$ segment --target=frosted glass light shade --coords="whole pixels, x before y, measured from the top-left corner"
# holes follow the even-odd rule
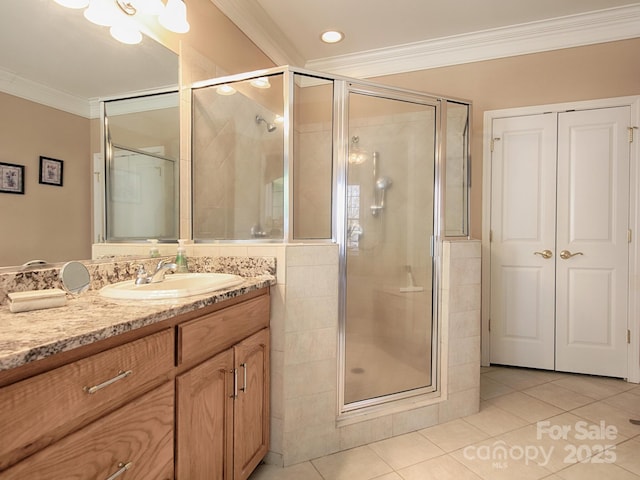
[[[111,26],[116,23],[118,17],[124,15],[118,8],[116,3],[111,0],[91,0],[88,8],[84,12],[85,18],[95,24],[102,26]]]
[[[117,24],[110,27],[110,33],[112,37],[121,42],[127,44],[131,44],[131,45],[140,43],[142,40],[142,35],[140,31],[136,29],[129,26],[120,24]]]
[[[78,9],[87,7],[89,4],[89,0],[53,0],[57,3],[65,7],[69,8]]]
[[[189,31],[190,26],[187,20],[185,3],[181,0],[168,0],[164,10],[158,18],[159,23],[168,30],[177,33],[185,33]]]
[[[161,0],[129,0],[129,2],[135,7],[137,11],[146,15],[161,15],[165,9],[164,5]]]

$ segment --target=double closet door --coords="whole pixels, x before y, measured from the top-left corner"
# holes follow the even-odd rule
[[[629,251],[629,166],[630,150],[628,136],[630,107],[618,107],[495,119],[492,124],[491,255],[490,363],[618,377],[627,377],[627,323]]]

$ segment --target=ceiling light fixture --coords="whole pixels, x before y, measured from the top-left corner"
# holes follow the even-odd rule
[[[89,5],[89,0],[53,0],[57,3],[65,7],[70,8],[76,9],[85,8]]]
[[[221,84],[223,85],[219,85],[216,89],[216,92],[220,95],[227,96],[232,95],[236,93],[236,89],[231,86],[227,84]]]
[[[70,8],[86,8],[83,15],[91,22],[101,26],[109,26],[112,37],[124,43],[131,44],[141,43],[143,32],[147,33],[144,26],[148,17],[156,17],[159,24],[166,29],[175,33],[186,33],[190,28],[187,18],[186,6],[183,0],[167,0],[166,6],[161,0],[53,0],[58,4]]]
[[[326,43],[330,44],[337,43],[343,40],[344,39],[344,35],[342,32],[334,30],[330,30],[323,32],[321,35],[321,40]]]
[[[250,81],[251,85],[257,88],[264,89],[270,88],[270,83],[268,77],[259,77]]]

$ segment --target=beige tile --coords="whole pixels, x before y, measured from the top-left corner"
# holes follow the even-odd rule
[[[250,475],[248,480],[323,480],[322,477],[309,461],[284,468],[272,465],[261,465]]]
[[[431,459],[409,467],[400,470],[399,472],[404,480],[479,480],[481,478],[451,456],[446,455]]]
[[[438,423],[439,417],[439,404],[434,404],[398,413],[392,415],[392,433],[394,436],[416,431],[423,428],[429,427]]]
[[[419,432],[440,448],[446,452],[450,452],[474,443],[478,442],[487,438],[488,434],[466,422],[462,419],[457,419],[452,421],[424,429]]]
[[[494,380],[506,385],[515,390],[521,390],[529,388],[549,382],[559,378],[561,374],[547,371],[516,368],[503,368],[484,374]]]
[[[535,480],[540,479],[553,473],[528,458],[523,456],[520,449],[512,450],[504,440],[493,438],[463,448],[452,453],[451,456],[471,470],[483,479],[492,480]]]
[[[449,393],[447,401],[439,403],[439,412],[438,416],[440,424],[462,417],[475,414],[479,411],[479,389],[477,388],[455,393]]]
[[[339,428],[340,450],[344,450],[364,445],[391,437],[393,432],[392,417],[389,415],[369,420],[344,426]]]
[[[535,423],[500,436],[499,438],[507,443],[510,448],[521,448],[532,462],[550,471],[555,472],[559,471],[567,467],[567,462],[568,448],[570,448],[570,442],[561,438],[553,438],[542,430]]]
[[[563,410],[545,402],[520,392],[514,392],[509,394],[500,396],[487,401],[488,404],[497,406],[529,422],[533,422],[563,413]]]
[[[313,361],[335,359],[337,354],[337,327],[320,329],[301,332],[289,332],[285,334],[285,366],[293,365]]]
[[[449,338],[452,339],[481,336],[481,323],[479,311],[475,310],[453,313],[449,315]]]
[[[616,446],[615,451],[615,464],[640,476],[640,438],[634,438]]]
[[[557,473],[559,477],[565,480],[638,480],[638,476],[612,463],[577,463]]]
[[[637,395],[629,392],[624,392],[606,399],[607,400],[603,400],[608,404],[613,405],[627,411],[635,416],[635,418],[640,419],[640,402]]]
[[[302,331],[333,326],[337,325],[338,321],[338,300],[337,296],[331,296],[327,297],[295,298],[288,299],[286,306],[286,315],[287,321],[285,327],[285,331],[289,332],[296,331]]]
[[[312,458],[316,458],[339,451],[339,435],[335,427],[334,422],[328,425],[320,425],[312,427],[302,428],[295,431],[286,433],[283,440],[283,462],[285,466],[293,465]]]
[[[317,459],[312,461],[313,466],[317,469],[325,480],[370,480],[385,474],[392,473],[391,467],[384,462],[371,448],[365,446],[363,447],[355,448]]]
[[[284,431],[288,433],[303,428],[320,425],[327,425],[333,423],[335,416],[335,392],[330,391],[328,392],[317,393],[294,398],[288,398],[284,400]]]
[[[597,424],[604,421],[607,426],[613,426],[617,429],[619,433],[627,437],[633,437],[640,434],[640,425],[631,424],[629,420],[634,415],[616,406],[606,403],[606,401],[599,401],[574,410],[571,412],[579,416]]]
[[[572,375],[552,382],[582,395],[597,399],[603,399],[628,390],[632,389],[634,385],[623,381],[623,380],[599,377],[595,377],[584,375]]]
[[[479,361],[476,363],[449,366],[448,371],[448,391],[451,393],[456,393],[466,390],[479,388],[480,384]]]
[[[506,411],[494,406],[489,406],[478,413],[464,418],[464,420],[475,427],[492,436],[497,435],[526,426],[527,422],[520,418]]]
[[[594,398],[579,394],[574,391],[568,389],[554,383],[546,383],[522,391],[524,393],[562,409],[566,410],[570,410],[595,402]]]
[[[403,480],[401,476],[398,473],[394,472],[390,472],[392,473],[385,474],[374,479],[372,480]]]
[[[444,454],[444,451],[418,433],[414,432],[370,444],[369,447],[388,464],[395,470],[397,470]]]
[[[480,399],[487,400],[502,395],[514,392],[514,390],[506,385],[499,382],[484,374],[481,374],[480,387]]]
[[[463,364],[474,363],[475,374],[480,375],[478,367],[480,360],[480,336],[473,337],[459,338],[452,341],[449,346],[448,357],[449,367]]]

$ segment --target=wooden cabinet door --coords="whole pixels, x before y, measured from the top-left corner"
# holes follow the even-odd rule
[[[176,378],[176,480],[228,480],[232,479],[233,437],[233,350],[229,349],[186,372]]]
[[[237,372],[238,394],[235,404],[234,419],[234,480],[246,480],[267,453],[269,444],[269,329],[264,329],[241,342],[234,347],[235,355],[235,368]]]

